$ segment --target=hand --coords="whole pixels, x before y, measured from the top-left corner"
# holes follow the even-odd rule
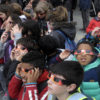
[[[100,27],[95,27],[91,34],[93,37],[97,37],[95,36],[100,35]]]
[[[70,55],[70,51],[66,50],[65,50],[61,52],[59,56],[60,58],[60,59],[64,60],[66,58]]]
[[[19,28],[18,24],[17,24],[11,29],[11,33],[15,34],[16,33],[22,33],[22,28]]]
[[[37,82],[38,79],[40,74],[39,73],[39,68],[35,68],[34,70],[30,70],[28,73],[27,83]]]
[[[2,35],[1,36],[1,42],[3,43],[7,41],[8,37],[8,33],[4,31]]]

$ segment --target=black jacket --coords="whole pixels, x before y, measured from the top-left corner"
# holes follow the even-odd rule
[[[53,24],[53,31],[49,34],[52,36],[56,38],[59,45],[59,48],[65,48],[65,40],[63,36],[56,31],[58,30],[64,33],[67,38],[68,36],[70,40],[74,40],[75,38],[76,33],[76,29],[74,25],[72,23],[68,23],[62,22],[61,23],[57,23]]]

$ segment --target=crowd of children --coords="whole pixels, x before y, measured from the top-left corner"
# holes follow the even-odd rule
[[[9,0],[5,0],[5,2],[1,2],[0,7],[0,89],[3,93],[2,100],[99,100],[100,98],[100,27],[99,23],[100,19],[100,11],[97,12],[97,17],[93,18],[90,22],[86,29],[87,34],[80,40],[76,44],[74,40],[76,36],[76,30],[75,25],[70,19],[69,13],[73,10],[67,10],[66,4],[60,2],[58,5],[54,6],[53,0],[25,0],[26,2],[21,1],[23,0],[15,1]],[[69,2],[66,0],[62,0],[66,3]],[[0,92],[0,96],[2,93]]]

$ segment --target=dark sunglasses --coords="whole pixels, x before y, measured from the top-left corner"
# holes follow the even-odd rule
[[[26,48],[25,47],[18,48],[18,45],[17,47],[16,45],[16,49],[19,48],[17,49],[25,50]]]

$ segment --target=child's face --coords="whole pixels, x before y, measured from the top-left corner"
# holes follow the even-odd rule
[[[68,86],[61,84],[61,80],[64,80],[64,77],[60,75],[52,74],[51,75],[49,78],[48,83],[48,93],[51,94],[52,94],[57,96],[62,95],[68,92],[67,91],[67,89],[66,91],[67,87]]]
[[[37,16],[41,19],[45,18],[46,14],[45,12],[40,12],[36,14],[38,15]]]
[[[90,46],[87,44],[80,44],[77,50],[79,52],[80,50],[80,53],[77,53],[76,56],[77,59],[82,66],[84,66],[88,64],[92,61],[94,57],[93,58],[93,54],[91,46]]]
[[[29,75],[33,72],[30,72],[35,68],[33,66],[27,63],[20,63],[21,68],[20,73],[20,75],[22,78],[23,83],[28,83],[28,79]]]
[[[15,48],[15,55],[18,56],[23,55],[27,53],[28,53],[27,47],[26,49],[23,45],[19,44],[17,44]]]

